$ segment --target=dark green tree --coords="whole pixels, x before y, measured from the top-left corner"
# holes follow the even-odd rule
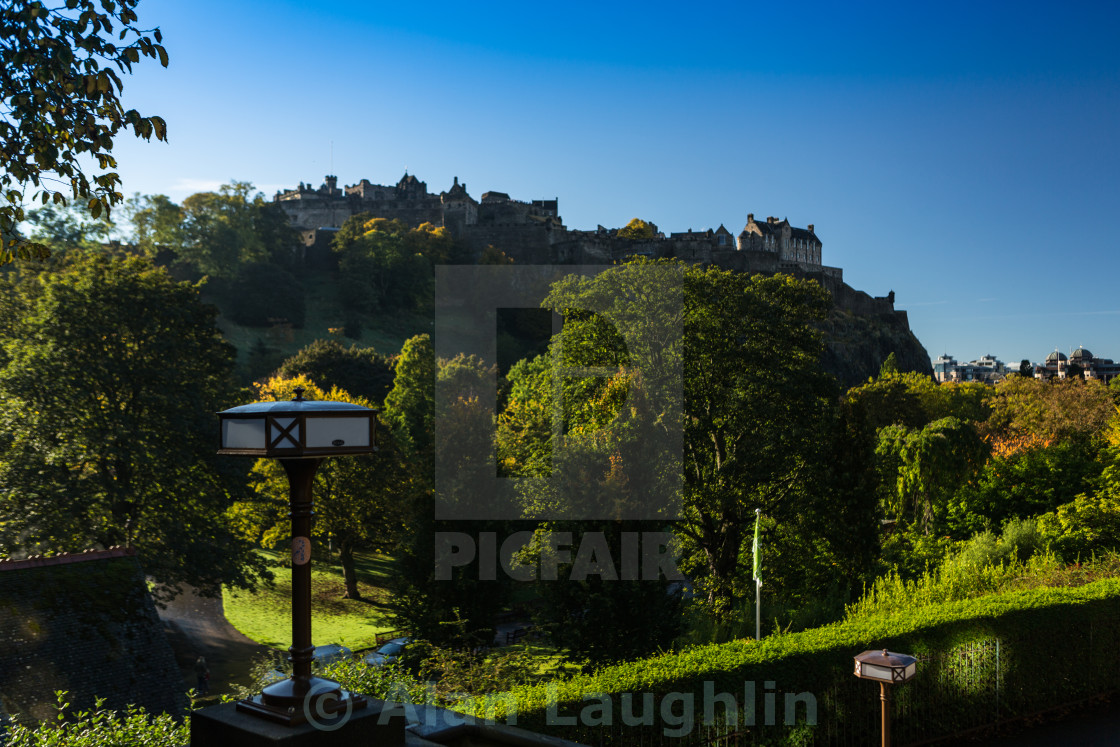
[[[453,440],[485,437],[490,428],[479,429],[483,420],[488,427],[493,413],[486,411],[470,393],[487,379],[477,359],[459,358],[439,363],[438,370],[429,336],[421,335],[407,340],[397,361],[393,388],[386,398],[383,421],[388,425],[401,449],[408,467],[408,482],[401,497],[407,516],[404,535],[395,553],[396,571],[391,580],[390,611],[397,624],[434,643],[461,646],[488,645],[492,639],[494,618],[508,596],[508,584],[501,580],[480,581],[477,567],[453,567],[451,578],[437,578],[435,564],[438,532],[458,532],[477,538],[481,531],[499,532],[502,528],[491,522],[436,520],[434,472],[435,456],[436,376],[456,379],[456,388],[464,394],[440,413],[446,437]],[[459,620],[461,625],[444,624]],[[462,474],[471,472],[469,464]],[[465,632],[469,640],[459,638]]]
[[[182,242],[176,250],[177,259],[195,268],[199,273],[227,280],[237,277],[244,267],[256,263],[266,263],[289,269],[292,265],[296,240],[295,232],[288,224],[286,214],[263,197],[250,183],[234,181],[215,192],[195,193],[182,202],[183,221],[181,229]]]
[[[400,220],[372,218],[357,228],[352,218],[343,228],[333,245],[335,251],[340,253],[340,296],[345,310],[361,313],[411,311],[426,307],[430,304],[434,285],[433,265],[446,257],[451,248],[451,240],[444,229],[425,224],[413,230]]]
[[[1071,440],[1020,449],[1010,453],[993,455],[983,466],[974,479],[961,486],[954,497],[951,507],[949,529],[955,538],[962,539],[982,529],[997,529],[1011,519],[1032,517],[1073,501],[1079,495],[1092,493],[1104,467],[1098,458],[1100,451],[1087,442]]]
[[[336,340],[319,339],[315,341],[283,362],[276,372],[283,377],[306,376],[320,388],[326,390],[337,387],[353,395],[367,399],[379,407],[393,385],[394,369],[391,360],[380,355],[372,347],[344,346]]]
[[[5,199],[0,206],[0,232],[8,237],[0,252],[3,262],[17,256],[44,256],[46,245],[16,236],[16,226],[25,218],[24,199],[61,205],[70,199],[86,205],[95,219],[123,200],[113,152],[114,139],[125,129],[144,139],[166,140],[166,123],[158,116],[146,117],[122,104],[123,83],[119,74],[129,74],[142,57],[152,57],[166,67],[168,61],[159,29],[141,30],[135,10],[139,0],[67,0],[52,5],[34,0],[19,0],[0,5],[0,112],[0,191]]]
[[[291,272],[276,264],[261,262],[243,265],[232,283],[223,304],[226,315],[239,324],[252,327],[267,327],[279,324],[290,324],[296,328],[303,328],[306,315],[306,305],[303,285]]]
[[[896,354],[892,351],[882,364],[879,373],[879,379],[886,378],[893,375],[898,375],[900,372],[897,360]]]
[[[619,370],[615,376],[565,382],[560,429],[553,427],[548,362],[519,363],[511,370],[509,402],[499,419],[498,450],[501,467],[507,474],[548,473],[558,434],[564,437],[564,455],[581,445],[586,459],[565,462],[564,469],[581,469],[573,483],[615,489],[620,502],[643,493],[644,479],[634,468],[656,463],[653,433],[642,433],[642,423],[683,423],[683,464],[677,465],[683,481],[683,518],[672,524],[682,543],[683,563],[716,615],[727,615],[750,581],[741,556],[758,507],[781,526],[790,545],[802,542],[814,529],[806,522],[793,526],[796,517],[824,509],[826,465],[834,421],[835,384],[818,366],[822,343],[811,322],[823,316],[830,301],[819,285],[783,276],[764,278],[668,263],[650,264],[680,270],[683,291],[683,343],[630,350],[623,340],[643,340],[640,330],[659,329],[658,305],[650,302],[665,290],[646,286],[640,276],[645,263],[632,263],[587,280],[570,279],[555,286],[545,304],[564,315],[563,364]],[[682,372],[684,409],[657,411],[668,398],[657,395],[657,372],[675,367]],[[579,309],[596,308],[595,298],[617,300],[611,325],[597,314],[580,314]],[[615,448],[602,450],[597,433],[614,420],[620,426]],[[649,418],[632,417],[646,407]],[[651,339],[670,339],[657,333]]]
[[[129,544],[137,548],[148,574],[166,584],[188,583],[212,594],[222,583],[249,586],[263,567],[248,545],[231,535],[224,514],[245,479],[239,465],[215,456],[215,413],[239,399],[231,381],[233,354],[214,326],[214,309],[199,302],[197,287],[172,282],[165,272],[138,258],[125,259],[100,255],[79,255],[53,272],[22,279],[4,278],[0,300],[8,323],[1,332],[0,393],[5,414],[0,424],[0,544],[10,551],[35,553],[85,550],[90,547]]]
[[[283,353],[279,348],[272,346],[265,342],[263,338],[258,337],[248,351],[243,369],[243,374],[249,381],[256,382],[270,377],[284,361]]]
[[[1034,373],[1033,365],[1029,359],[1022,359],[1019,368],[1019,375],[1023,377],[1033,377]]]
[[[950,498],[962,484],[980,469],[987,457],[989,449],[971,426],[952,417],[946,417],[918,429],[907,429],[901,426],[889,426],[880,430],[878,452],[895,470],[895,486],[888,509],[895,518],[913,527],[919,527],[925,536],[944,520]]]

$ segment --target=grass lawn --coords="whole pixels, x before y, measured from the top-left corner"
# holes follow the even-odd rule
[[[389,558],[373,554],[361,554],[356,557],[360,592],[364,598],[360,600],[343,599],[344,589],[341,565],[317,558],[312,571],[312,638],[315,645],[337,643],[355,649],[374,646],[376,633],[392,630],[380,605],[387,593],[383,586],[390,568]],[[291,645],[291,569],[281,566],[279,553],[261,550],[276,577],[273,588],[259,588],[255,594],[223,588],[223,602],[227,620],[243,634],[264,645],[284,649]]]

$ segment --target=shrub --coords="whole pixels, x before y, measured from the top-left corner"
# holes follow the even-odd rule
[[[103,709],[104,699],[97,699],[94,710],[67,714],[66,692],[58,691],[58,712],[56,721],[45,721],[34,726],[16,725],[7,733],[5,747],[133,747],[140,745],[147,747],[180,747],[190,741],[189,722],[175,719],[169,714],[150,715],[140,708],[131,706],[122,712]]]
[[[1052,540],[1059,553],[1068,563],[1089,558],[1094,553],[1109,550],[1120,549],[1120,496],[1106,493],[1096,495],[1081,495],[1071,502],[1058,507],[1055,511],[1044,515],[1039,520],[1039,526],[1043,535]]]
[[[816,715],[821,720],[809,740],[824,742],[840,733],[860,733],[872,725],[862,723],[874,695],[852,686],[852,656],[866,649],[888,648],[913,654],[924,660],[915,683],[900,690],[896,734],[907,742],[945,736],[992,720],[990,682],[1000,682],[1002,716],[1023,715],[1120,686],[1117,673],[1103,664],[1088,672],[1085,661],[1104,661],[1120,647],[1120,629],[1114,620],[1120,612],[1120,579],[1109,578],[1076,588],[1035,589],[856,617],[834,625],[765,639],[695,647],[679,652],[614,666],[559,681],[518,688],[497,703],[508,708],[493,715],[501,718],[515,712],[518,726],[576,739],[587,732],[573,721],[561,728],[559,718],[578,717],[589,702],[622,714],[625,694],[652,694],[655,701],[688,694],[699,704],[708,692],[734,694],[740,714],[750,693],[743,684],[758,683],[758,692],[777,686],[780,692],[810,694],[827,702]],[[976,644],[990,641],[992,654],[976,658]],[[786,725],[768,732],[779,739],[789,735]],[[641,737],[636,729],[626,735],[628,742]],[[974,670],[981,665],[987,673],[979,679]],[[657,741],[656,725],[646,732]],[[1063,647],[1051,645],[1059,637]],[[1071,629],[1070,619],[1081,621]],[[483,715],[478,705],[472,713]]]

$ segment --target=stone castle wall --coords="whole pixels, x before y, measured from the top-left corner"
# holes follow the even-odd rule
[[[832,293],[837,307],[858,315],[895,315],[906,325],[905,312],[895,312],[892,298],[876,298],[844,284],[842,269],[821,265],[821,244],[811,223],[807,228],[792,227],[787,220],[774,218],[756,222],[752,213],[742,233],[736,238],[722,226],[715,231],[681,233],[644,240],[621,239],[613,230],[579,231],[567,229],[560,219],[557,200],[518,201],[501,192],[485,192],[480,202],[473,199],[456,177],[450,190],[437,194],[428,193],[426,183],[406,174],[396,186],[375,185],[365,180],[339,190],[336,177],[329,176],[318,190],[301,183],[297,189],[278,192],[274,198],[308,242],[322,242],[321,229],[337,229],[351,216],[365,212],[388,219],[398,219],[414,228],[425,222],[444,227],[476,258],[490,245],[504,252],[518,264],[610,264],[630,257],[675,258],[692,263],[711,264],[737,272],[771,274],[783,272],[817,280]]]

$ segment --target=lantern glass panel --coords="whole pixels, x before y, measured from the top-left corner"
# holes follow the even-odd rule
[[[258,418],[240,420],[226,419],[222,421],[222,448],[229,449],[265,449],[265,420]]]
[[[864,662],[862,665],[862,676],[869,678],[890,682],[893,681],[892,670],[890,667],[879,666]]]
[[[305,421],[306,429],[306,444],[307,448],[352,447],[370,447],[370,419],[366,417],[335,417],[325,418],[307,417]]]

